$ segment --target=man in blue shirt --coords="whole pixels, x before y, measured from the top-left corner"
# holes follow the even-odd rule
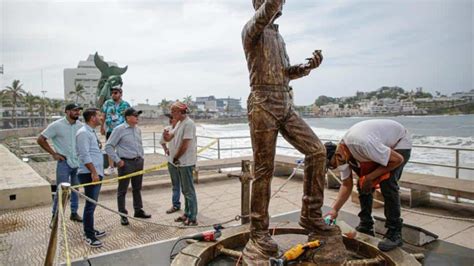
[[[75,138],[77,131],[84,125],[78,120],[82,107],[74,103],[66,105],[65,110],[66,116],[52,123],[37,137],[37,143],[57,161],[56,174],[56,186],[64,182],[74,185],[78,185],[77,170],[79,166],[79,162],[75,150]],[[78,206],[78,196],[75,194],[71,194],[71,212],[70,219],[77,222],[82,222],[82,218],[77,214]],[[54,217],[57,210],[57,192],[54,198],[52,212]],[[52,142],[54,149],[47,143],[49,138]]]
[[[130,108],[130,104],[122,99],[122,82],[115,84],[111,89],[111,98],[104,102],[101,111],[105,118],[105,122],[101,128],[101,134],[105,135],[107,140],[108,140],[114,128],[115,128],[125,122],[125,118],[124,113],[127,108]],[[104,173],[107,175],[116,173],[114,166],[114,163],[111,157],[108,157],[109,166]]]
[[[101,116],[98,108],[89,108],[84,111],[83,116],[86,124],[82,128],[78,130],[76,137],[76,149],[80,163],[78,171],[78,177],[81,184],[100,181],[102,180],[104,175],[103,158],[100,141],[98,139],[96,133],[95,128],[101,125]],[[96,205],[86,200],[83,216],[83,224],[86,244],[92,247],[102,247],[102,242],[98,238],[106,235],[105,231],[94,230],[94,213]],[[84,187],[85,195],[93,200],[97,201],[100,193],[101,185],[97,184],[98,185],[89,185]]]
[[[127,108],[124,113],[126,122],[116,127],[113,131],[105,146],[105,150],[117,165],[119,176],[124,176],[139,171],[143,170],[144,164],[144,151],[142,141],[141,131],[138,127],[139,116],[143,111],[138,111],[133,108]],[[151,215],[146,213],[143,209],[142,197],[141,194],[143,175],[139,175],[129,178],[123,179],[118,181],[117,198],[118,210],[122,213],[128,214],[125,203],[127,191],[130,181],[132,185],[134,213],[134,217],[143,218],[151,218]],[[121,225],[129,225],[127,217],[121,216]]]

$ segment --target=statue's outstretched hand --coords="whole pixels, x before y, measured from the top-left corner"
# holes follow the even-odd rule
[[[319,67],[323,59],[322,53],[321,50],[315,50],[313,53],[311,58],[307,58],[308,62],[304,65],[305,68],[310,70]]]

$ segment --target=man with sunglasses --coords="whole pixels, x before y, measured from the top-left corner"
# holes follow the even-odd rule
[[[104,122],[101,129],[101,133],[106,136],[106,140],[108,140],[114,128],[121,124],[125,122],[124,112],[126,109],[131,107],[130,104],[122,99],[122,86],[123,84],[121,78],[117,76],[112,76],[107,80],[110,84],[111,88],[111,98],[104,102],[101,110],[105,118],[105,124]],[[109,167],[105,171],[106,175],[114,174],[115,170],[113,161],[109,156],[108,162]]]
[[[127,108],[124,112],[125,122],[115,128],[109,138],[105,146],[105,150],[109,156],[115,162],[118,167],[119,176],[123,176],[132,173],[143,170],[144,164],[144,151],[142,143],[141,131],[137,126],[139,120],[139,116],[143,111],[138,111],[133,108]],[[143,210],[143,206],[141,192],[143,175],[138,175],[133,177],[119,180],[118,182],[117,197],[118,211],[122,213],[128,214],[125,204],[126,194],[131,179],[133,197],[134,217],[143,218],[150,218],[152,217]],[[121,225],[129,225],[127,217],[121,216]]]
[[[327,152],[328,168],[338,170],[343,181],[336,200],[328,214],[331,219],[335,219],[340,209],[349,197],[352,191],[353,184],[352,171],[356,172],[359,177],[357,184],[361,209],[359,213],[360,221],[357,231],[374,236],[372,213],[373,191],[379,185],[384,198],[384,212],[386,219],[385,226],[388,230],[383,241],[379,243],[378,248],[383,251],[389,251],[403,244],[401,235],[402,225],[400,200],[398,183],[405,165],[410,157],[412,144],[406,128],[396,121],[385,119],[374,119],[360,122],[352,126],[346,133],[338,145],[330,143],[325,144]]]

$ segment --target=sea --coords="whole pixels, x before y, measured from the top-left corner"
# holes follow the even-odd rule
[[[449,177],[456,177],[456,170],[448,166],[456,166],[456,149],[459,149],[459,166],[464,167],[474,168],[474,115],[459,115],[447,116],[407,116],[383,117],[383,119],[392,119],[404,125],[408,130],[414,145],[410,161],[406,166],[405,171]],[[247,123],[231,124],[203,124],[197,124],[198,146],[202,147],[212,143],[213,145],[199,154],[200,159],[228,158],[248,155],[252,155],[249,127]],[[308,118],[304,119],[320,139],[324,141],[339,141],[348,129],[353,125],[358,122],[370,119],[382,119],[378,117],[347,117],[345,118]],[[297,151],[279,135],[277,146],[277,154],[289,155],[301,158],[305,157]],[[474,171],[461,169],[458,176],[462,179],[474,180]],[[420,163],[440,164],[445,166],[435,166],[425,165]],[[419,145],[434,147],[430,148],[415,147]],[[156,152],[162,153],[161,147],[156,148]],[[219,144],[214,142],[219,137]],[[219,145],[220,152],[217,151],[217,145]]]

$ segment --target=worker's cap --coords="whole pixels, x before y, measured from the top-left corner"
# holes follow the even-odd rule
[[[182,111],[186,111],[188,110],[188,106],[184,103],[179,101],[177,101],[173,103],[170,108],[173,109],[178,109]]]
[[[82,110],[83,108],[76,103],[69,103],[71,104],[67,104],[65,107],[65,111],[74,110]]]
[[[131,107],[129,108],[127,108],[124,112],[124,117],[131,116],[139,116],[139,115],[143,113],[141,112],[143,111],[139,110],[138,111]]]

